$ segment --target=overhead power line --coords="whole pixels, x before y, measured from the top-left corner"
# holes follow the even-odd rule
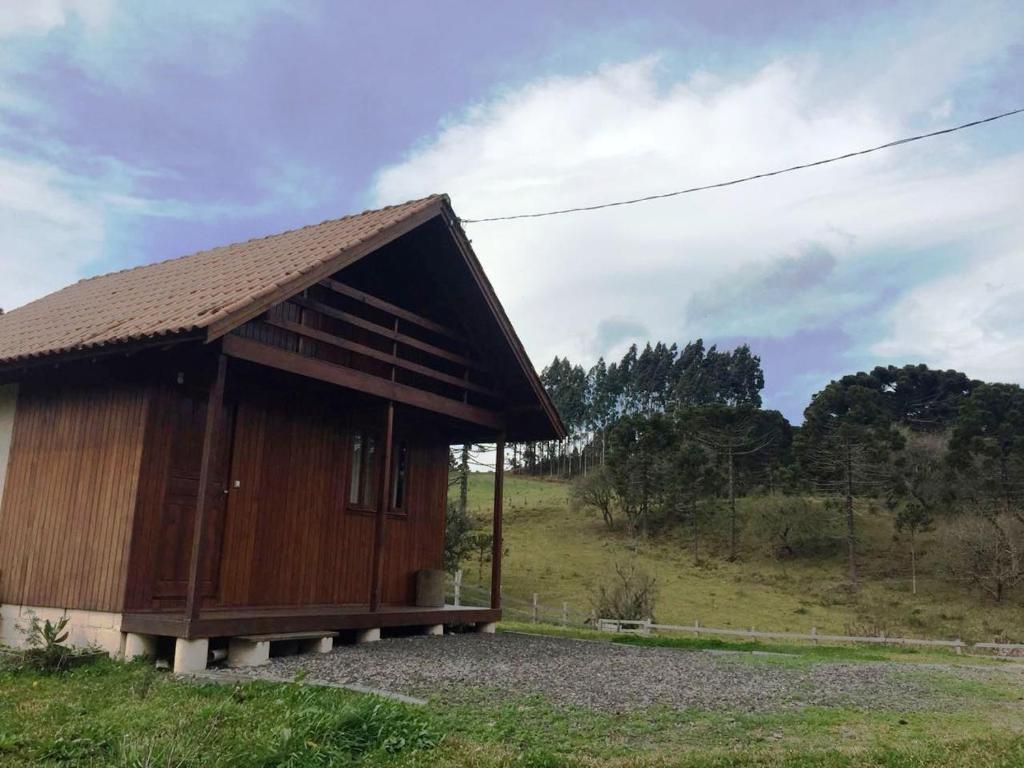
[[[1016,109],[940,130],[903,138],[873,147],[862,149],[815,161],[726,181],[664,193],[648,195],[642,197],[599,204],[538,212],[470,219],[462,219],[462,224],[470,224],[546,217],[630,205],[719,188],[726,187],[824,165],[939,136],[949,134],[1023,113],[1024,108]]]

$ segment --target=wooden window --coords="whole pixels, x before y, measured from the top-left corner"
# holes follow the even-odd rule
[[[348,507],[373,510],[376,504],[379,466],[378,446],[379,441],[373,432],[365,429],[356,429],[351,432],[350,453]]]
[[[409,449],[406,441],[397,441],[394,446],[393,455],[393,473],[391,485],[391,507],[394,512],[406,513],[406,506],[405,502],[408,477]]]

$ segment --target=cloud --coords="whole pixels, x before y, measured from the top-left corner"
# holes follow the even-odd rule
[[[109,22],[113,8],[113,0],[32,0],[25,2],[11,2],[0,5],[0,39],[20,35],[41,35],[76,22],[83,24],[86,29],[95,31],[103,27]]]
[[[891,358],[920,360],[936,367],[960,369],[973,377],[991,381],[1024,382],[1024,248],[1018,239],[987,259],[968,264],[958,273],[921,285],[906,296],[889,312],[890,334],[874,346],[875,353]]]
[[[4,234],[4,243],[0,251],[0,307],[11,308],[77,279],[85,268],[101,256],[106,234],[105,218],[101,207],[75,189],[75,181],[46,164],[14,161],[0,158],[0,229]]]
[[[929,252],[955,252],[957,263],[988,256],[983,233],[1002,232],[1023,240],[1024,152],[990,155],[979,150],[966,133],[761,182],[640,205],[544,219],[467,225],[475,246],[535,360],[567,354],[574,359],[592,360],[594,317],[641,318],[653,337],[671,341],[728,336],[780,337],[823,323],[840,323],[891,301],[949,266]],[[373,192],[378,203],[394,202],[434,191],[448,191],[460,216],[473,218],[593,204],[713,182],[880,143],[911,132],[915,123],[878,95],[873,82],[824,98],[816,72],[779,60],[741,77],[666,72],[657,59],[646,58],[572,77],[545,77],[501,94],[447,120],[437,135],[379,174]],[[851,342],[863,350],[879,339],[856,336]]]
[[[646,341],[649,337],[650,333],[646,325],[639,321],[634,319],[618,317],[608,317],[598,321],[590,347],[590,351],[597,356],[607,356],[615,350],[620,350],[629,343]]]
[[[687,306],[686,319],[691,327],[706,329],[720,335],[740,335],[756,332],[762,335],[787,336],[825,319],[838,317],[858,305],[862,299],[857,291],[836,291],[829,283],[834,280],[838,260],[830,251],[818,245],[809,245],[800,249],[796,254],[750,265],[694,293]],[[751,312],[751,307],[759,308],[755,317]]]

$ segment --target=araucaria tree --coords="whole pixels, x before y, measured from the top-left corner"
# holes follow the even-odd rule
[[[775,441],[777,433],[763,423],[762,412],[746,406],[709,405],[688,409],[677,415],[682,426],[698,442],[714,454],[724,466],[725,479],[730,519],[729,561],[736,561],[738,554],[739,525],[736,505],[737,487],[737,463],[740,458],[755,455],[763,451]]]
[[[893,425],[891,413],[878,382],[871,374],[859,373],[832,382],[823,390],[815,395],[805,412],[805,421],[798,436],[796,446],[803,470],[821,492],[826,493],[841,511],[845,523],[849,581],[855,588],[859,581],[857,532],[855,506],[860,498],[879,496],[891,479],[890,463],[893,452],[901,447],[903,438]]]

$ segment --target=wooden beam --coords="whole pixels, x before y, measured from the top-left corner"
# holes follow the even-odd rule
[[[263,295],[237,311],[224,313],[207,327],[207,342],[213,341],[246,322],[258,316],[274,305],[350,265],[420,226],[439,214],[441,210],[441,200],[429,204],[419,212],[391,225],[354,247],[343,249],[314,268],[295,277]]]
[[[398,357],[391,353],[382,351],[338,336],[287,320],[275,320],[268,318],[262,321],[269,325],[351,352],[378,360],[457,387],[461,389],[468,389],[499,400],[502,394],[495,390],[465,379],[449,375],[426,366]]]
[[[492,561],[490,605],[493,610],[501,610],[501,583],[503,540],[502,522],[503,512],[503,486],[505,435],[501,434],[498,439],[496,450],[494,486],[492,545]]]
[[[567,432],[562,420],[542,383],[509,319],[481,265],[462,227],[450,206],[445,204],[442,218],[457,247],[459,252],[478,286],[493,316],[517,359],[524,374],[535,393],[537,400],[544,409],[556,438],[566,438]]]
[[[276,633],[430,625],[434,624],[495,622],[500,620],[502,612],[483,607],[412,608],[383,605],[377,612],[369,612],[365,604],[360,606],[318,606],[300,612],[290,606],[279,609],[273,608],[205,611],[199,620],[188,624],[180,612],[128,612],[122,615],[121,631],[165,636],[194,638],[236,636],[250,634]]]
[[[464,356],[436,346],[399,332],[353,314],[330,306],[318,301],[297,297],[290,300],[294,304],[361,328],[381,337],[415,348],[428,354],[460,365],[480,370],[484,369],[481,363]]]
[[[390,400],[385,407],[383,457],[378,488],[377,510],[375,518],[371,578],[370,612],[377,611],[381,603],[383,575],[383,551],[385,536],[386,513],[389,507],[394,416],[394,403]]]
[[[250,339],[232,335],[224,338],[223,351],[226,355],[384,398],[493,429],[504,429],[504,418],[498,413],[454,400],[404,384],[392,382],[374,375],[290,352]]]
[[[339,281],[330,278],[322,280],[319,284],[337,293],[391,314],[433,332],[447,337],[464,344],[468,343],[467,339],[461,334],[455,330],[372,295],[349,286]]]
[[[208,396],[200,461],[199,485],[193,524],[192,545],[185,610],[186,620],[191,621],[198,619],[201,605],[201,590],[202,576],[201,571],[207,544],[204,534],[206,525],[208,489],[210,474],[210,467],[216,447],[217,434],[220,427],[227,362],[226,354],[219,354],[217,360],[216,369]]]

